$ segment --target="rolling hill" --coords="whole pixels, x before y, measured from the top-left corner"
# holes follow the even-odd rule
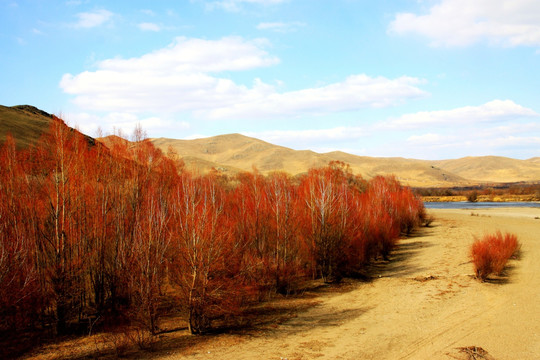
[[[497,156],[482,156],[480,157],[467,157],[458,159],[434,161],[432,163],[437,166],[464,178],[471,179],[477,182],[507,182],[536,181],[540,180],[539,172],[540,162],[538,158],[534,158],[526,160],[521,160]]]
[[[331,161],[341,161],[349,164],[353,172],[367,178],[371,178],[377,175],[394,175],[402,182],[412,186],[424,187],[431,186],[460,186],[473,184],[466,179],[434,166],[427,161],[399,158],[379,158],[358,156],[341,152],[333,152],[320,154],[309,150],[299,151],[271,144],[258,139],[248,137],[238,134],[230,134],[194,140],[179,140],[162,138],[150,139],[154,144],[165,152],[170,148],[180,155],[190,154],[184,160],[188,168],[195,169],[216,167],[223,171],[234,173],[238,171],[251,171],[254,167],[263,174],[267,174],[273,171],[283,171],[295,175],[307,172],[309,168],[326,165]]]
[[[326,153],[318,153],[308,150],[295,150],[238,134],[229,134],[193,140],[182,140],[163,138],[150,139],[155,145],[166,153],[171,150],[183,159],[188,169],[194,171],[205,172],[214,168],[231,175],[244,171],[251,171],[255,168],[265,175],[274,171],[282,171],[295,175],[307,172],[309,168],[323,166],[332,161],[341,161],[350,165],[352,171],[368,179],[378,175],[393,175],[404,184],[416,187],[446,187],[467,186],[483,183],[540,182],[540,157],[523,160],[494,156],[470,157],[448,160],[420,160],[395,157],[389,158],[379,158],[354,155],[338,151]],[[41,134],[48,126],[52,118],[50,114],[28,105],[10,107],[0,106],[0,144],[8,133],[13,133],[18,148],[23,148],[35,143]],[[112,139],[102,138],[101,140],[105,145]]]
[[[17,148],[25,148],[37,141],[42,133],[49,127],[50,122],[52,119],[52,115],[47,113],[32,106],[24,105],[9,107],[0,105],[0,142],[4,141],[8,133],[11,133],[15,139]]]

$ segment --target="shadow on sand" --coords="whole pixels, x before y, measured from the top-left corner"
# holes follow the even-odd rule
[[[373,279],[382,277],[399,278],[403,278],[408,277],[412,274],[426,270],[426,268],[419,266],[414,261],[410,261],[421,249],[433,246],[433,244],[423,239],[430,235],[434,231],[429,228],[421,228],[400,241],[390,255],[388,261],[379,260],[374,262],[367,266],[367,275]]]
[[[205,345],[211,342],[220,346],[231,346],[248,338],[266,335],[287,336],[299,333],[310,327],[334,327],[361,316],[371,309],[367,308],[343,309],[325,313],[310,311],[320,304],[322,296],[334,293],[343,294],[356,289],[361,283],[370,282],[382,277],[398,278],[405,277],[425,269],[416,265],[414,261],[409,261],[422,249],[434,245],[424,239],[432,233],[433,224],[430,228],[421,228],[399,242],[387,261],[379,260],[368,265],[363,273],[353,279],[344,279],[340,284],[326,284],[320,280],[312,281],[297,295],[287,297],[278,296],[270,301],[262,303],[248,309],[237,318],[229,319],[211,333],[200,336],[190,335],[180,320],[168,319],[169,326],[153,339],[154,343],[146,349],[141,350],[135,343],[121,353],[121,358],[130,359],[152,359],[174,354],[180,357],[194,355],[203,351]],[[120,356],[114,346],[100,349],[96,345],[95,350],[61,357],[66,360],[107,359],[115,359]],[[111,344],[111,335],[105,333],[99,335],[101,341]]]

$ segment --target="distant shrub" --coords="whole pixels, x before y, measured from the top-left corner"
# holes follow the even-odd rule
[[[478,239],[472,244],[471,251],[471,255],[477,278],[484,282],[490,274],[499,274],[503,269],[507,261],[519,248],[519,245],[516,234],[505,233],[504,235],[499,231],[494,234],[486,234],[482,239]]]
[[[474,191],[469,192],[466,197],[468,202],[477,202],[478,200],[478,192],[476,190],[472,190]]]

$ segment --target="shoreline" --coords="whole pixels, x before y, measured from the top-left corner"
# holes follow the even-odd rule
[[[501,196],[491,195],[478,195],[476,202],[470,202],[473,204],[479,202],[492,202],[496,203],[515,202],[540,202],[540,200],[536,195],[531,194],[529,195],[505,195]],[[457,195],[455,196],[421,196],[422,202],[468,202],[466,196],[462,195]]]

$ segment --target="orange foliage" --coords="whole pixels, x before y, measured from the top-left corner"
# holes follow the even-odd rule
[[[29,328],[39,323],[59,333],[70,333],[73,326],[123,321],[155,333],[158,329],[163,300],[173,298],[194,333],[207,332],[214,321],[239,314],[244,307],[275,292],[286,294],[295,292],[306,278],[322,277],[326,281],[336,281],[360,271],[369,261],[381,257],[386,259],[402,233],[408,233],[422,222],[424,212],[422,202],[394,179],[378,177],[368,182],[354,175],[344,163],[333,163],[296,179],[279,172],[266,177],[254,171],[229,179],[215,172],[204,176],[195,176],[185,171],[180,161],[164,155],[145,139],[141,128],[136,129],[132,143],[113,136],[108,147],[96,144],[55,118],[49,131],[33,149],[17,152],[10,136],[0,149],[0,332]]]
[[[482,239],[478,239],[471,245],[471,255],[477,278],[483,281],[491,274],[499,274],[504,268],[508,260],[519,248],[519,245],[516,234],[505,233],[504,235],[499,231],[494,234],[486,234]]]

